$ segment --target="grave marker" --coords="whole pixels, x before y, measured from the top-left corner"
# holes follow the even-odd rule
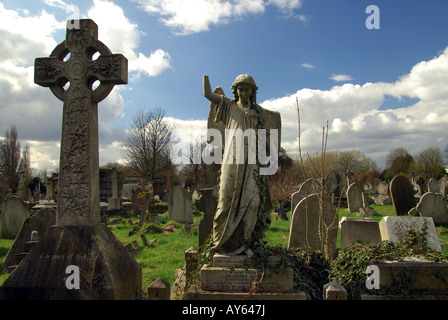
[[[436,229],[432,218],[416,217],[406,217],[388,216],[383,218],[379,223],[380,232],[382,241],[387,240],[394,242],[396,242],[407,237],[410,231],[414,230],[421,233],[426,222],[427,229],[426,238],[427,242],[427,246],[441,252],[442,251]]]
[[[427,192],[421,197],[419,202],[416,207],[416,209],[422,217],[432,217],[435,223],[439,223],[448,224],[448,210],[443,199],[442,194],[438,193]]]
[[[295,208],[291,218],[291,223],[288,247],[298,247],[303,246],[322,251],[325,255],[325,246],[329,256],[328,258],[333,257],[336,249],[336,242],[338,227],[338,218],[337,211],[331,200],[328,196],[321,197],[321,195],[315,193],[304,198]]]
[[[26,204],[22,200],[15,196],[10,196],[5,199],[2,204],[1,211],[1,237],[7,239],[14,239],[19,232],[22,226],[23,222],[29,215]]]
[[[347,193],[348,208],[350,212],[356,212],[360,209],[364,207],[364,202],[363,195],[364,191],[363,187],[356,183],[354,183],[349,186]]]
[[[181,186],[174,186],[171,190],[169,194],[168,204],[169,218],[174,221],[181,223],[193,223],[193,215],[192,208],[191,193],[187,190]]]
[[[98,28],[94,21],[87,19],[75,21],[79,28],[72,28],[72,21],[67,21],[66,39],[55,48],[49,58],[37,58],[35,62],[35,83],[50,88],[54,95],[63,102],[63,111],[59,176],[58,208],[56,220],[56,225],[50,227],[36,245],[0,287],[0,299],[57,299],[61,300],[80,299],[136,299],[137,292],[141,290],[141,268],[105,224],[101,224],[99,190],[98,135],[98,111],[97,104],[107,96],[116,84],[127,84],[127,60],[122,54],[111,54],[110,50],[98,39]],[[79,271],[79,289],[69,291],[64,280],[67,276],[66,271],[68,266],[75,266]],[[91,86],[97,80],[102,83],[95,89]],[[101,55],[95,60],[91,59],[97,51]],[[70,52],[70,59],[63,60]]]
[[[393,204],[395,209],[396,215],[400,216],[407,215],[410,210],[416,206],[416,203],[414,193],[414,189],[412,185],[408,179],[400,175],[394,177],[390,183],[390,191]]]

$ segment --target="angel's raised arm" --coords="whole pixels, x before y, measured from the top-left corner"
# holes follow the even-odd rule
[[[221,96],[215,93],[211,90],[211,87],[208,75],[204,75],[203,78],[203,85],[204,97],[205,97],[211,102],[217,104],[221,101]]]

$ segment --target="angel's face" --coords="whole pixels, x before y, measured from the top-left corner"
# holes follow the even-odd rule
[[[250,101],[250,98],[252,94],[252,86],[248,84],[242,84],[237,87],[237,91],[238,95],[241,100],[242,103],[245,104]]]

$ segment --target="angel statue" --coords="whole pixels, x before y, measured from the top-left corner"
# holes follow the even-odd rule
[[[259,161],[262,154],[270,154],[270,159],[278,159],[278,153],[280,146],[281,117],[279,113],[267,110],[256,104],[256,95],[258,88],[250,75],[242,74],[237,77],[231,87],[234,97],[233,99],[226,97],[223,90],[219,87],[212,92],[208,75],[203,75],[203,84],[204,96],[211,102],[208,123],[208,130],[212,129],[220,132],[225,145],[220,174],[218,203],[213,224],[212,243],[212,250],[217,253],[227,255],[246,254],[251,257],[258,246],[264,246],[263,238],[265,230],[270,222],[270,213],[273,208],[269,192],[267,174],[261,173],[266,164]]]

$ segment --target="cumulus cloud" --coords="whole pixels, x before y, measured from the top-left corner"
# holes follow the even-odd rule
[[[60,22],[54,14],[42,10],[32,15],[28,10],[9,10],[0,2],[0,37],[2,45],[0,52],[0,116],[0,137],[12,124],[16,126],[23,146],[27,144],[30,146],[31,159],[33,167],[55,169],[59,161],[59,146],[62,117],[62,103],[48,89],[37,86],[34,82],[34,58],[48,56],[62,39],[55,39],[56,35],[60,36],[65,31],[67,16]],[[128,19],[121,8],[111,2],[103,0],[95,0],[87,15],[99,25],[99,38],[114,52],[123,53],[128,59],[130,76],[141,77],[155,77],[170,68],[170,56],[165,50],[158,49],[148,53],[139,52],[140,39],[144,36],[136,24]],[[124,100],[120,93],[121,87],[117,86],[99,106],[99,130],[101,159],[107,162],[121,157],[115,148],[124,134],[124,128],[109,128],[124,111]],[[43,0],[49,7],[63,10],[67,14],[78,15],[71,18],[80,18],[78,8],[61,0]]]
[[[87,12],[88,17],[94,20],[101,28],[99,31],[99,39],[106,44],[114,52],[119,52],[126,56],[129,62],[129,72],[136,72],[138,77],[142,75],[152,77],[160,74],[171,67],[171,58],[168,52],[158,49],[148,54],[137,52],[141,37],[145,35],[143,32],[138,30],[138,26],[127,18],[124,13],[122,8],[111,2],[103,0],[94,0],[94,6]]]
[[[402,76],[395,83],[367,83],[361,86],[349,83],[326,90],[301,89],[294,94],[279,99],[263,101],[260,105],[280,112],[282,116],[282,144],[289,152],[298,153],[298,133],[296,97],[299,103],[301,122],[301,146],[310,152],[319,151],[321,147],[322,127],[329,121],[329,133],[328,148],[333,150],[350,149],[359,149],[376,159],[380,166],[384,165],[384,159],[388,152],[397,147],[406,147],[411,154],[415,154],[430,146],[444,148],[448,143],[446,136],[446,125],[448,121],[448,90],[445,85],[448,80],[448,47],[442,54],[427,61],[423,61],[415,65],[408,74]],[[387,95],[398,99],[407,98],[417,99],[417,102],[404,107],[390,108],[383,110],[382,105]]]
[[[302,6],[301,0],[271,0],[267,2],[260,0],[234,0],[230,1],[218,0],[135,0],[143,10],[151,14],[159,16],[162,23],[174,30],[176,34],[183,35],[201,32],[209,30],[210,26],[215,26],[225,24],[250,14],[259,14],[264,12],[267,6],[273,6],[278,8],[283,12],[289,14]]]

